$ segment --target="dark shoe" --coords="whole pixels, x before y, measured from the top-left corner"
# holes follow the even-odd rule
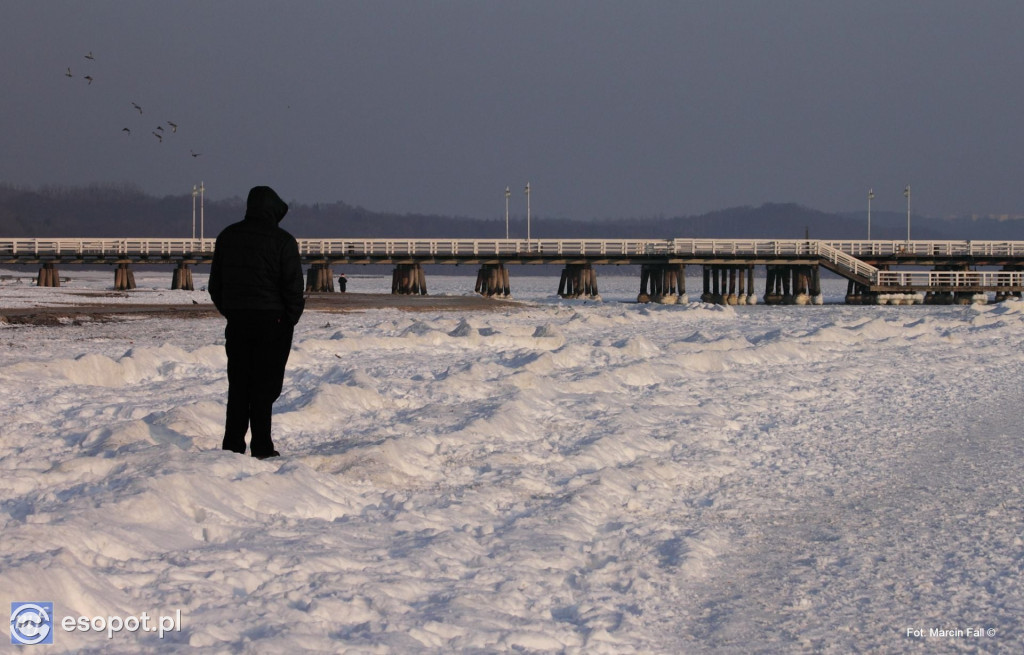
[[[256,459],[263,460],[268,458],[279,457],[280,453],[275,450],[270,453],[265,455],[253,455]]]

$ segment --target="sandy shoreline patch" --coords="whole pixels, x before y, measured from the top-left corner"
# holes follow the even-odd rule
[[[145,304],[119,304],[103,303],[102,298],[110,294],[77,293],[96,300],[80,304],[10,308],[0,308],[0,322],[11,324],[42,325],[61,325],[84,321],[96,321],[144,317],[205,318],[220,317],[212,303],[172,304],[149,303]],[[479,296],[409,296],[386,294],[345,293],[314,293],[307,297],[306,310],[330,312],[349,312],[388,308],[410,311],[491,311],[521,307],[523,303]]]

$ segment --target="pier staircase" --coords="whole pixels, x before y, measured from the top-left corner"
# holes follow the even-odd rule
[[[877,285],[879,274],[879,269],[836,248],[826,242],[818,241],[812,242],[820,263],[828,269],[856,283],[869,287]]]

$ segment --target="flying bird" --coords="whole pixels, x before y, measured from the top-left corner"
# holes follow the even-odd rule
[[[140,114],[140,116],[143,112],[142,113],[142,108],[137,104],[135,102],[131,102],[131,104]]]
[[[93,79],[91,76],[87,75],[83,78],[87,80],[90,86],[93,80]]]
[[[177,124],[174,123],[170,121],[167,121],[167,124],[172,128],[172,132],[176,132],[177,128]]]
[[[85,54],[85,58],[90,60],[94,60],[94,57],[92,52],[90,51],[86,56]]]
[[[164,130],[162,126],[158,126],[154,129],[162,133],[164,132]]]
[[[197,153],[192,150],[190,150],[190,153],[193,158],[195,158],[201,155],[203,153]]]
[[[131,134],[131,130],[128,128],[126,127],[122,129],[122,132],[125,132],[129,134],[129,135]]]
[[[70,67],[68,67],[66,72],[65,75],[70,78],[73,77]]]
[[[157,138],[160,143],[162,143],[162,138],[163,138],[161,134],[155,131],[154,130],[153,135]]]

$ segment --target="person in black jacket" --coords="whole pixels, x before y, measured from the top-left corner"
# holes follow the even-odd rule
[[[290,352],[294,328],[304,309],[302,268],[296,239],[278,225],[288,211],[288,206],[269,186],[257,186],[250,190],[244,219],[225,228],[217,237],[208,286],[209,292],[217,309],[227,319],[226,336],[227,368],[229,386],[223,449],[245,454],[246,449],[245,434],[251,430],[250,448],[252,456],[261,459],[278,456],[271,437],[271,416],[273,403],[281,394],[286,363]]]

